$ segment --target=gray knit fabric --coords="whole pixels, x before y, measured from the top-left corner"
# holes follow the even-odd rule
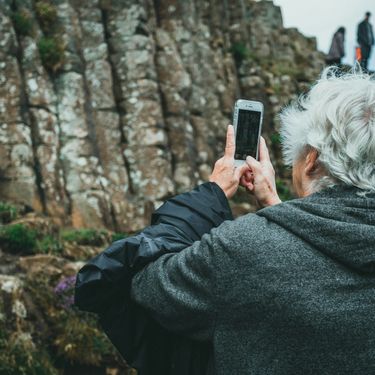
[[[150,264],[133,279],[132,295],[135,300],[149,310],[153,317],[168,329],[201,340],[211,340],[213,346],[211,374],[289,374],[375,374],[375,195],[358,196],[358,189],[335,187],[305,198],[284,203],[223,223],[190,247],[177,254],[167,254]]]

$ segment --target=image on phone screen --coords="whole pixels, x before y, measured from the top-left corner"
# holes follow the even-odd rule
[[[246,157],[249,156],[256,158],[257,149],[258,143],[258,137],[260,124],[261,112],[257,111],[252,111],[239,109],[238,120],[236,130],[236,144],[235,159],[240,160],[246,160]]]

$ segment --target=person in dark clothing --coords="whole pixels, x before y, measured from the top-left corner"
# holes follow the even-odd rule
[[[364,20],[358,25],[357,34],[357,41],[361,49],[361,59],[360,63],[363,69],[367,70],[368,66],[368,61],[370,57],[371,53],[372,45],[373,47],[375,41],[374,37],[373,28],[369,21],[371,14],[370,12],[366,12]]]
[[[282,203],[277,194],[274,171],[264,139],[260,142],[260,161],[248,157],[244,166],[236,169],[234,161],[235,148],[233,127],[228,127],[225,156],[217,161],[208,182],[187,193],[174,197],[158,209],[150,227],[137,236],[127,239],[127,250],[119,243],[92,260],[81,270],[77,279],[76,302],[81,308],[99,311],[113,333],[117,327],[128,327],[117,334],[118,346],[133,340],[129,348],[138,358],[147,343],[147,358],[152,358],[152,348],[159,355],[158,338],[165,338],[166,332],[176,336],[167,343],[160,341],[164,349],[158,360],[169,362],[172,373],[181,356],[185,364],[199,357],[194,345],[205,352],[196,368],[197,373],[224,375],[232,374],[247,375],[351,374],[364,375],[375,373],[375,92],[375,82],[369,75],[361,73],[336,75],[336,68],[326,69],[312,89],[296,103],[286,108],[281,115],[284,159],[293,169],[293,186],[299,198]],[[255,197],[261,209],[233,220],[228,212],[228,201],[242,184]],[[148,328],[137,329],[137,316],[130,312],[136,305],[151,320],[151,328],[157,324],[166,331],[155,337],[147,337]],[[175,338],[178,344],[178,353],[172,350]],[[183,339],[188,339],[185,352]]]
[[[345,55],[345,45],[344,47],[345,40],[345,29],[344,27],[340,27],[335,33],[333,36],[330,48],[326,60],[327,64],[332,65],[341,65],[341,60]]]
[[[137,235],[114,242],[103,252],[88,262],[78,273],[75,292],[75,305],[82,310],[96,313],[99,317],[102,328],[128,364],[137,369],[138,375],[206,375],[209,364],[209,355],[211,348],[208,343],[194,341],[168,331],[155,322],[143,308],[130,299],[131,278],[148,263],[167,253],[178,252],[190,246],[204,235],[227,220],[233,220],[231,210],[222,189],[215,183],[208,182],[196,187],[193,191],[184,193],[170,199],[152,214],[151,225]]]

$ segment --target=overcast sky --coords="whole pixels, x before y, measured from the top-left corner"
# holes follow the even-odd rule
[[[341,26],[346,27],[346,43],[345,41],[346,53],[343,62],[352,65],[354,61],[354,51],[356,44],[356,33],[357,25],[364,17],[365,11],[370,11],[372,15],[370,22],[375,23],[375,0],[358,0],[354,1],[342,0],[274,0],[275,4],[281,6],[285,27],[296,27],[304,34],[308,36],[317,36],[318,48],[323,52],[328,53],[332,37],[335,31]],[[375,71],[375,49],[373,47],[369,68]]]

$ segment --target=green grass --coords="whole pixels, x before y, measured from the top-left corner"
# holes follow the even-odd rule
[[[37,0],[35,4],[35,8],[36,14],[42,29],[45,34],[51,34],[56,29],[57,25],[57,9],[47,0]]]
[[[38,43],[38,48],[39,52],[42,62],[46,69],[50,71],[55,72],[63,65],[64,61],[64,46],[62,42],[56,37],[42,37]]]
[[[236,42],[231,46],[230,51],[232,53],[233,57],[236,62],[237,65],[241,65],[242,62],[250,56],[250,52],[245,43],[241,42]]]
[[[31,254],[35,252],[37,241],[37,232],[28,228],[22,224],[12,224],[0,228],[0,245],[6,250],[12,253],[16,253]]]
[[[61,231],[60,236],[63,241],[72,242],[82,245],[100,246],[104,245],[107,232],[102,230],[90,229],[66,229]]]
[[[17,340],[17,336],[9,337],[7,338],[3,331],[3,337],[0,338],[0,375],[58,375],[58,371],[52,366],[49,356],[45,351],[35,347],[31,342],[21,340]]]
[[[48,235],[37,241],[36,246],[36,252],[43,254],[60,255],[62,254],[63,248],[62,244],[59,241],[59,240],[54,237],[50,235]]]
[[[11,17],[13,22],[13,24],[17,34],[25,36],[31,36],[33,33],[33,21],[31,16],[30,13],[25,10],[18,10],[20,11],[13,12]]]
[[[28,255],[35,254],[44,254],[61,255],[63,250],[62,246],[58,239],[50,235],[47,235],[41,238],[35,230],[29,228],[21,223],[17,224],[12,224],[4,226],[0,228],[0,244],[4,251],[17,254],[24,254]]]

